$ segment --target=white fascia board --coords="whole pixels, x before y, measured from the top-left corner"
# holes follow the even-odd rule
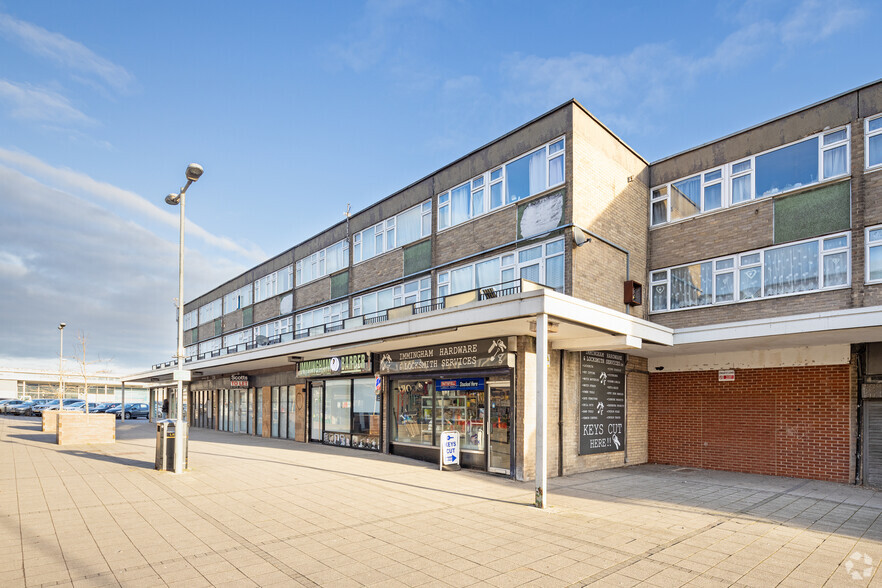
[[[882,326],[882,306],[849,309],[736,322],[676,329],[674,333],[674,345],[730,340],[842,330]]]
[[[572,322],[622,335],[630,336],[661,345],[671,346],[674,342],[674,329],[595,304],[575,298],[551,292],[546,295],[545,311],[550,315]]]

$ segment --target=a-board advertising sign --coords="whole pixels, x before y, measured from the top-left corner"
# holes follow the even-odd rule
[[[606,351],[585,351],[581,353],[580,378],[580,438],[579,455],[586,455],[621,451],[625,451],[625,354]]]
[[[441,455],[440,470],[460,470],[460,456],[459,437],[460,435],[458,431],[445,431],[441,433]]]

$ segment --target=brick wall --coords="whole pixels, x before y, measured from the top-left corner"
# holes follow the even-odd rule
[[[719,382],[717,371],[698,371],[651,374],[649,390],[649,462],[842,482],[851,479],[851,400],[850,365],[835,365],[736,370],[735,382]]]

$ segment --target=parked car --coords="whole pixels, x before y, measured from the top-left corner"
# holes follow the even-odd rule
[[[22,404],[27,401],[18,399],[6,399],[0,402],[0,413],[7,413],[7,407],[10,407]]]
[[[100,403],[98,404],[90,405],[89,410],[90,413],[103,413],[112,408],[117,407],[122,403]]]
[[[148,418],[149,410],[147,403],[126,403],[124,412],[121,409],[121,405],[104,411],[109,414],[115,414],[117,419],[121,419],[121,414],[124,414],[126,419],[135,419],[141,417]]]
[[[54,399],[44,399],[36,402],[32,410],[33,414],[38,415],[42,415],[42,412],[46,410],[57,410],[59,403],[58,398]],[[63,406],[66,407],[76,403],[84,402],[75,398],[68,398],[63,400]]]
[[[85,408],[86,404],[85,401],[79,401],[71,403],[67,403],[66,400],[64,404],[62,410],[69,411],[74,411],[85,412]]]
[[[7,405],[5,409],[6,414],[21,416],[30,416],[33,414],[32,409],[35,403],[34,401],[26,401],[19,404],[15,404]]]

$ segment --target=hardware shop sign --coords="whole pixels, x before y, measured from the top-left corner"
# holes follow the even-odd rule
[[[380,354],[379,369],[380,374],[442,370],[477,369],[501,367],[508,367],[507,342],[503,339],[484,339],[473,341],[440,345],[415,347]]]
[[[366,373],[371,371],[370,355],[365,353],[337,356],[312,360],[299,361],[296,376],[300,378],[307,378]]]
[[[585,455],[621,451],[625,450],[625,355],[613,351],[581,352],[580,379],[580,442],[579,455]]]

